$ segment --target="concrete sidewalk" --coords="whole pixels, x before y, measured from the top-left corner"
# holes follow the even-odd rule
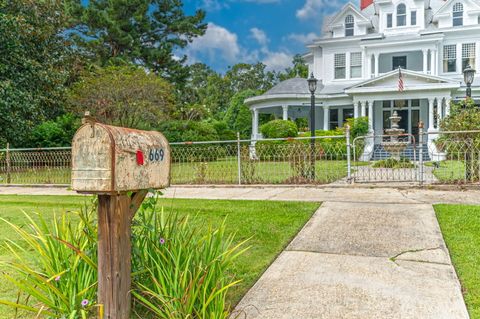
[[[288,247],[268,269],[238,305],[233,318],[263,319],[366,318],[424,318],[440,319],[469,318],[461,293],[461,288],[440,231],[432,206],[428,204],[351,203],[326,201]]]
[[[335,187],[323,186],[319,187],[285,186],[241,186],[173,186],[164,191],[164,196],[170,198],[188,198],[221,199],[260,200],[312,201],[332,201],[351,202],[394,203],[409,204],[428,203],[432,204],[441,203],[480,204],[480,190],[448,190],[408,189],[391,187],[375,188],[359,187],[355,186]],[[73,191],[59,187],[24,187],[0,186],[0,195],[78,195]]]

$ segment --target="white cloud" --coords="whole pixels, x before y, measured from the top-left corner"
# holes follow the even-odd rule
[[[312,42],[319,37],[318,35],[312,32],[311,33],[305,34],[296,33],[292,33],[286,36],[284,39],[287,40],[298,42],[302,44],[308,44]]]
[[[323,13],[327,12],[331,12],[337,10],[344,5],[348,1],[344,0],[305,0],[303,7],[297,10],[296,14],[297,18],[304,20],[314,17],[317,17]]]
[[[239,2],[245,2],[257,4],[261,4],[278,3],[282,1],[283,0],[202,0],[201,5],[201,7],[209,11],[216,11],[220,10],[224,8],[228,8],[230,3]]]
[[[188,55],[193,57],[193,60],[197,60],[194,58],[199,54],[207,54],[212,62],[216,59],[217,54],[221,54],[222,58],[229,63],[234,63],[238,60],[241,50],[238,41],[237,35],[224,28],[213,23],[208,23],[208,27],[204,35],[193,40],[187,49]]]
[[[278,71],[283,70],[287,67],[291,66],[292,59],[292,55],[286,52],[282,52],[278,51],[280,52],[269,52],[263,60],[262,62],[267,66],[266,68],[267,70],[271,70]]]
[[[269,40],[265,32],[262,30],[258,28],[255,27],[250,29],[251,34],[251,38],[252,37],[263,47],[267,46]]]

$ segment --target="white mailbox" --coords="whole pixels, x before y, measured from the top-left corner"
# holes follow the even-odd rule
[[[88,119],[85,124],[78,129],[72,141],[72,188],[76,191],[86,193],[110,193],[163,188],[169,185],[171,154],[167,139],[159,132],[138,130],[107,125]]]

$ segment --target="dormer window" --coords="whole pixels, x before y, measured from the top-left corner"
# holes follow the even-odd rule
[[[458,2],[454,4],[452,12],[452,22],[453,26],[462,26],[463,24],[463,4]]]
[[[397,7],[397,13],[396,17],[397,21],[397,26],[405,26],[406,24],[406,8],[405,4],[399,4]]]
[[[354,17],[351,15],[347,15],[345,19],[345,36],[353,36],[354,34]]]

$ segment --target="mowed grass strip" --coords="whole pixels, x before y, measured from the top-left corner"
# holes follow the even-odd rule
[[[167,213],[177,213],[181,215],[190,215],[193,222],[206,229],[210,225],[219,225],[226,217],[227,233],[236,233],[236,239],[239,242],[251,237],[249,243],[250,249],[239,258],[228,273],[243,281],[229,292],[229,302],[234,306],[304,225],[320,205],[319,203],[267,201],[172,199],[160,199],[158,205]],[[12,196],[2,195],[0,199],[0,216],[5,219],[17,225],[25,225],[25,221],[22,211],[29,213],[38,212],[45,216],[50,217],[63,211],[78,211],[82,206],[90,204],[91,197],[73,196]],[[16,288],[4,281],[0,287],[0,299],[15,300],[17,295]],[[6,239],[17,241],[20,240],[5,223],[0,222],[0,244]],[[0,305],[0,319],[9,319],[13,317],[13,310]],[[10,261],[13,257],[1,246],[0,251],[0,261]],[[0,265],[0,272],[5,271]]]
[[[456,205],[442,205],[434,206],[444,239],[449,250],[452,260],[461,283],[465,300],[471,319],[480,319],[480,220],[480,206]]]

